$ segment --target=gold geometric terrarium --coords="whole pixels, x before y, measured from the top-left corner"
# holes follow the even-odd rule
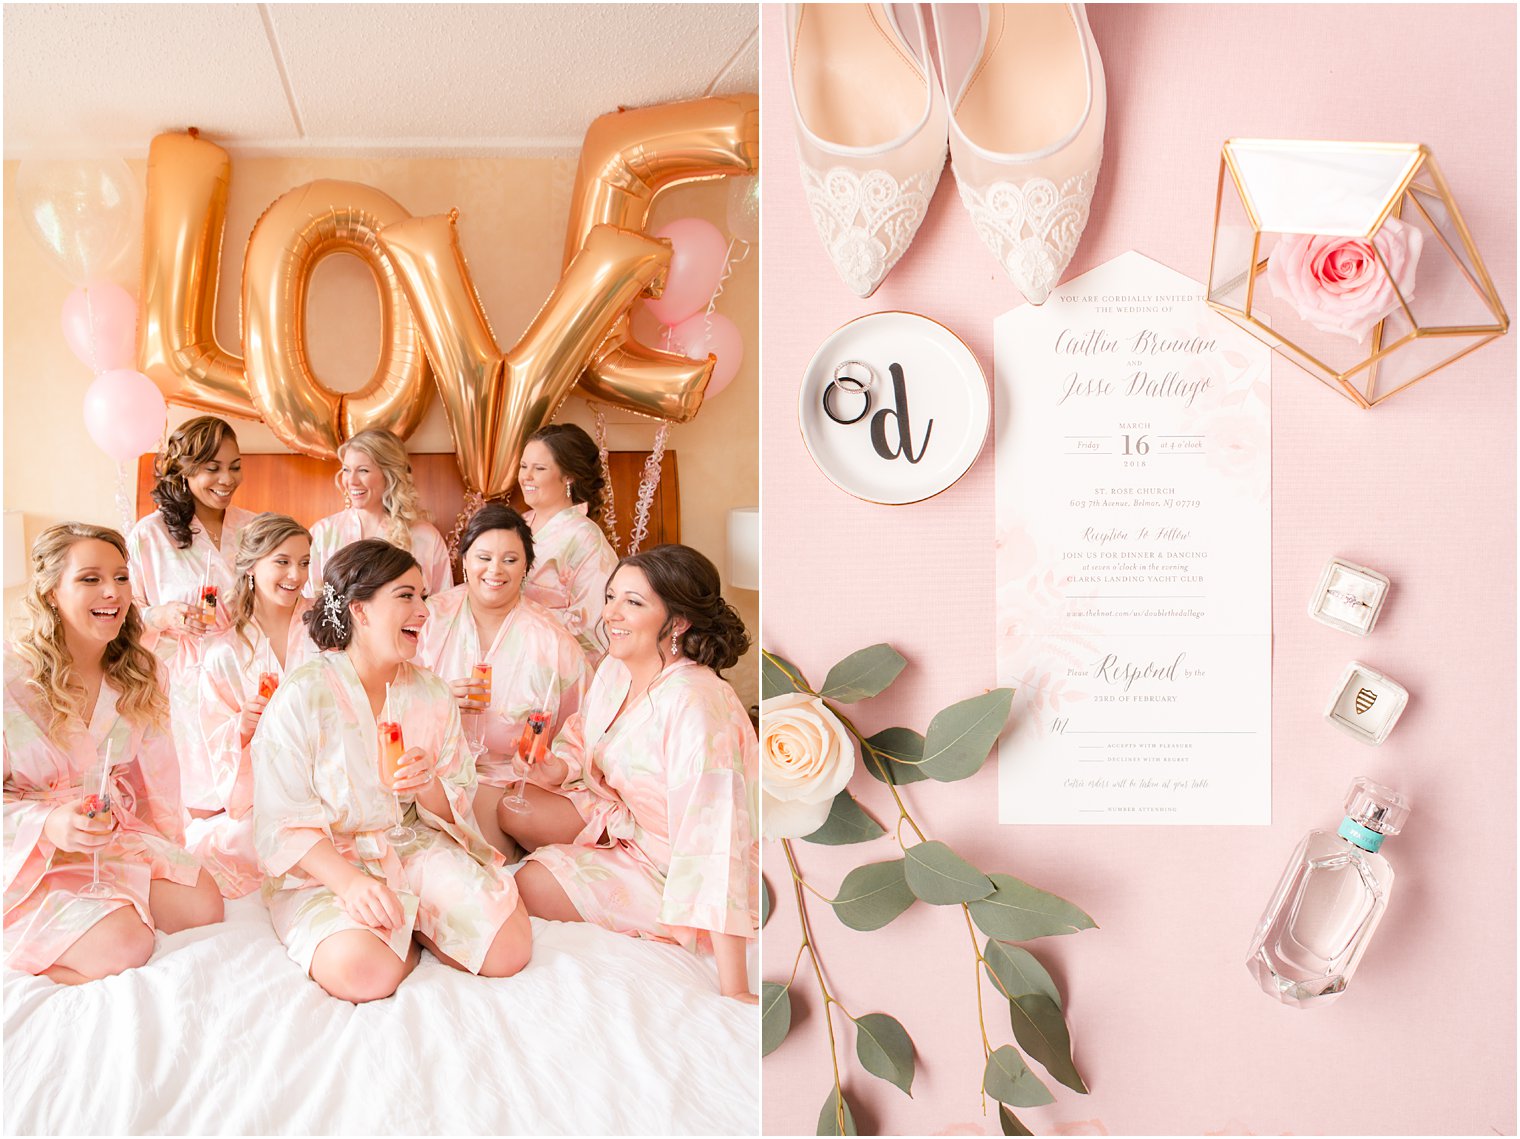
[[[1372,406],[1507,332],[1508,317],[1447,184],[1429,150],[1424,145],[1235,139],[1223,146],[1207,298],[1210,306],[1364,409]]]

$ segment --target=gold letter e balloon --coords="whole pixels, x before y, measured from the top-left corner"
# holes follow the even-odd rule
[[[363,428],[384,427],[405,439],[419,426],[435,383],[443,399],[465,485],[489,498],[506,495],[514,484],[522,447],[580,382],[589,396],[658,419],[685,423],[699,410],[714,360],[693,361],[639,344],[631,336],[628,311],[638,296],[659,296],[670,259],[670,245],[643,233],[654,194],[677,183],[755,172],[758,165],[757,99],[745,94],[622,111],[596,119],[586,136],[571,205],[565,268],[550,297],[518,341],[504,353],[494,339],[458,242],[455,214],[416,218],[373,186],[329,180],[308,183],[278,198],[255,224],[245,256],[242,294],[243,358],[216,342],[214,320],[231,165],[228,152],[190,133],[155,137],[149,154],[139,363],[171,402],[218,414],[261,420],[294,451],[330,459],[342,441]],[[306,292],[316,264],[335,251],[359,256],[375,276],[383,315],[381,355],[371,379],[356,393],[337,393],[323,386],[310,369],[304,338]]]

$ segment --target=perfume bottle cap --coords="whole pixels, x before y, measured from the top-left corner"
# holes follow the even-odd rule
[[[1407,821],[1411,808],[1408,799],[1398,792],[1365,777],[1359,777],[1352,784],[1345,799],[1346,817],[1360,827],[1382,836],[1399,835]]]

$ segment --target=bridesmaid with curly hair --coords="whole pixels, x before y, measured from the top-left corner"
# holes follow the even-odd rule
[[[147,629],[144,641],[166,665],[171,727],[182,767],[181,794],[185,808],[199,818],[223,809],[209,769],[201,762],[204,752],[197,698],[204,635],[226,629],[229,623],[227,599],[237,578],[233,568],[240,530],[254,515],[231,503],[243,479],[241,454],[234,431],[223,419],[200,415],[172,431],[155,463],[155,484],[151,493],[158,509],[139,520],[126,538],[135,596]],[[204,584],[216,589],[215,607],[202,608],[201,590]]]
[[[371,428],[356,433],[339,447],[338,454],[342,465],[334,480],[345,499],[345,509],[318,521],[312,528],[311,575],[306,595],[313,597],[320,588],[325,566],[337,551],[360,539],[379,538],[413,555],[422,570],[427,594],[442,592],[453,585],[449,552],[444,539],[421,506],[408,455],[401,440],[388,430]]]
[[[600,524],[605,486],[597,445],[583,429],[573,424],[550,424],[536,431],[525,446],[519,469],[519,486],[529,509],[524,516],[531,527],[536,561],[524,585],[524,596],[550,610],[581,645],[593,670],[605,651],[592,632],[602,604],[601,593],[618,559]]]
[[[65,522],[43,531],[32,548],[32,578],[25,598],[26,628],[4,654],[5,945],[7,966],[69,984],[87,982],[147,963],[154,949],[154,929],[173,932],[222,920],[222,900],[211,878],[182,846],[178,771],[156,659],[141,643],[142,623],[133,602],[125,542],[115,530]],[[86,774],[109,759],[108,810],[86,800]],[[97,863],[105,897],[87,895]]]
[[[758,749],[754,728],[737,694],[718,673],[736,663],[750,643],[740,617],[721,596],[718,571],[704,555],[684,545],[661,545],[621,560],[607,585],[602,620],[610,646],[580,710],[528,769],[531,811],[503,817],[503,825],[520,844],[533,851],[515,879],[530,913],[550,920],[591,922],[630,935],[672,942],[715,955],[721,992],[736,999],[754,1001],[747,979],[746,942],[757,936],[758,866],[756,792]]]

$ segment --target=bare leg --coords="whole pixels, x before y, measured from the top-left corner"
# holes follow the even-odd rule
[[[572,842],[585,826],[585,821],[568,798],[529,783],[524,791],[532,811],[514,812],[498,804],[496,820],[501,830],[515,840],[524,850],[533,850],[541,846]]]
[[[521,859],[521,850],[509,835],[503,831],[499,821],[499,805],[506,789],[481,782],[477,788],[474,804],[474,814],[480,830],[489,843],[505,855],[509,863]]]
[[[221,922],[224,916],[223,899],[213,879],[203,869],[194,886],[185,886],[162,879],[153,879],[150,885],[149,908],[157,927],[166,933],[175,933],[185,929]]]
[[[317,946],[311,966],[311,977],[329,994],[356,1004],[389,997],[420,960],[420,952],[414,944],[405,961],[399,960],[389,946],[367,931],[350,929],[330,935]]]
[[[529,861],[515,874],[515,881],[528,914],[553,921],[576,922],[584,920],[551,873],[539,863]]]
[[[489,977],[510,977],[527,965],[531,957],[531,927],[526,909],[520,905],[500,927],[480,967],[478,975]],[[419,931],[414,936],[446,965],[461,971],[468,971],[464,965],[442,952],[432,940]]]
[[[134,908],[129,905],[113,911],[94,925],[72,944],[43,975],[60,984],[80,984],[144,965],[150,959],[154,946],[154,934],[142,921]]]

